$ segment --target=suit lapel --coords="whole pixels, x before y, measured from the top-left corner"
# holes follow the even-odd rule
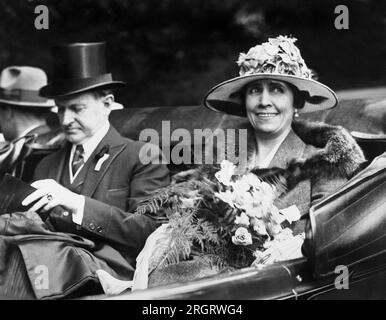
[[[92,196],[99,185],[104,176],[113,162],[120,153],[125,149],[126,145],[124,140],[114,128],[111,125],[109,131],[99,144],[93,153],[90,157],[89,161],[91,161],[89,165],[85,176],[84,181],[82,192],[83,195],[90,197]],[[108,157],[103,163],[98,172],[95,168],[98,162],[97,156],[101,151],[107,145],[109,146]]]
[[[291,130],[285,139],[280,146],[268,167],[275,167],[286,168],[290,160],[294,158],[298,158],[302,157],[305,151],[306,144],[295,134],[293,130]]]

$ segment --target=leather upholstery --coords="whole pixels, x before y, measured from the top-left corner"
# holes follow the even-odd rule
[[[352,179],[337,192],[310,209],[310,229],[307,233],[307,238],[303,247],[303,251],[312,260],[314,276],[319,277],[333,274],[337,265],[344,265],[348,267],[354,267],[361,262],[381,253],[386,247],[386,196],[386,155],[376,158],[372,164],[358,175]]]

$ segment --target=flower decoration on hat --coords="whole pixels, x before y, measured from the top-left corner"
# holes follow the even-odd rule
[[[284,36],[279,36],[275,38],[269,38],[268,41],[253,47],[246,53],[240,53],[237,63],[240,68],[239,72],[240,76],[262,73],[283,74],[296,76],[308,79],[312,79],[312,72],[306,65],[301,55],[299,50],[294,43],[298,40],[295,38]]]
[[[307,66],[301,55],[299,48],[295,44],[296,38],[281,35],[275,38],[269,38],[268,41],[250,48],[247,53],[240,53],[237,63],[240,68],[238,76],[234,78],[224,81],[210,89],[204,99],[204,105],[208,108],[217,112],[222,112],[238,116],[247,117],[243,98],[242,97],[243,88],[251,82],[262,79],[272,79],[278,81],[284,81],[296,87],[304,96],[304,106],[298,111],[304,113],[324,110],[335,107],[338,102],[337,96],[332,89],[318,81],[318,77],[315,71],[307,67]]]

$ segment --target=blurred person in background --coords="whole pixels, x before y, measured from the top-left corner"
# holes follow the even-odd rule
[[[39,68],[28,66],[10,66],[2,70],[0,77],[0,129],[5,141],[1,144],[0,157],[0,171],[2,174],[7,173],[11,174],[28,182],[32,179],[33,172],[38,162],[45,156],[61,147],[65,136],[61,133],[56,114],[51,111],[55,105],[53,100],[45,98],[39,96],[39,89],[47,84],[47,77],[45,72]]]

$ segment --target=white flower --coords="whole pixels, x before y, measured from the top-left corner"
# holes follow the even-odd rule
[[[236,245],[240,245],[244,246],[251,245],[252,243],[252,237],[251,235],[246,228],[242,227],[240,227],[235,231],[235,235],[233,236],[232,237],[232,242]]]
[[[265,249],[269,249],[274,243],[277,243],[273,240],[268,240],[270,241],[266,241],[263,245],[263,246]]]
[[[276,206],[272,206],[270,212],[270,220],[278,224],[280,224],[285,221],[285,219],[283,215],[281,214],[280,213]]]
[[[233,202],[234,200],[234,203],[238,208],[246,210],[246,208],[253,207],[254,207],[256,199],[255,200],[253,196],[250,192],[244,191],[240,191],[239,189],[235,189],[233,193],[234,197]]]
[[[231,178],[234,174],[235,170],[235,165],[232,163],[226,160],[223,160],[221,163],[221,170],[215,173],[215,176],[218,181],[223,184],[227,186],[229,186],[232,184],[231,179]]]
[[[274,56],[274,55],[278,54],[279,50],[278,46],[274,45],[270,44],[272,43],[266,42],[264,43],[262,44],[264,45],[262,45],[265,51],[266,52],[270,55]]]
[[[285,52],[290,56],[293,55],[293,46],[288,42],[284,42],[284,41],[280,43],[280,46],[284,51]]]
[[[289,239],[293,237],[293,233],[291,229],[287,228],[284,228],[280,233],[275,236],[275,240],[278,241],[284,241]]]
[[[289,42],[293,43],[297,41],[297,39],[292,37],[285,36],[279,35],[278,37],[274,38],[269,38],[268,41],[273,45],[279,45],[283,42]]]
[[[283,61],[284,62],[289,64],[292,63],[291,57],[287,54],[283,53],[277,55],[280,56]]]
[[[251,187],[247,181],[244,179],[242,178],[233,183],[234,193],[235,191],[238,195],[240,194],[247,193],[251,188]]]
[[[263,46],[264,45],[257,45],[251,48],[250,48],[247,54],[246,60],[249,60],[249,63],[255,68],[256,68],[258,64],[267,60],[271,58],[271,56],[269,52],[267,52]]]
[[[267,223],[266,227],[269,234],[274,237],[279,234],[282,230],[282,229],[281,225],[272,221],[271,221]]]
[[[301,215],[299,210],[296,205],[293,205],[291,206],[280,210],[280,212],[283,216],[283,219],[287,220],[290,223],[297,221],[301,218]]]
[[[259,259],[260,258],[262,257],[262,254],[264,252],[257,249],[253,252],[253,255],[254,257]]]
[[[249,218],[244,212],[240,212],[242,213],[238,216],[236,216],[234,224],[235,223],[237,225],[242,225],[249,226],[250,222],[249,223]]]
[[[251,48],[250,48],[247,54],[247,56],[251,58],[258,59],[258,57],[262,55],[264,52],[262,45],[257,45]]]
[[[251,218],[255,218],[257,219],[262,218],[262,211],[261,207],[257,206],[245,206],[244,210],[245,210],[246,215]]]
[[[261,199],[260,206],[261,207],[263,216],[265,216],[269,214],[271,210],[272,206],[272,199],[268,198],[266,198],[265,196]]]
[[[259,60],[258,60],[254,58],[248,60],[248,64],[254,69],[256,69],[259,64]]]
[[[251,219],[251,224],[253,228],[254,231],[259,235],[266,235],[268,234],[266,228],[265,224],[262,220],[258,219]]]
[[[238,65],[239,66],[243,65],[246,61],[247,59],[247,54],[243,53],[240,53],[239,56],[238,60],[236,62]]]
[[[262,182],[260,180],[256,175],[252,173],[247,173],[249,174],[244,175],[241,180],[246,183],[252,187],[256,189],[260,187]]]
[[[275,198],[275,192],[273,187],[269,184],[265,182],[261,182],[260,187],[261,191],[263,192],[265,197],[269,197],[273,199]]]

